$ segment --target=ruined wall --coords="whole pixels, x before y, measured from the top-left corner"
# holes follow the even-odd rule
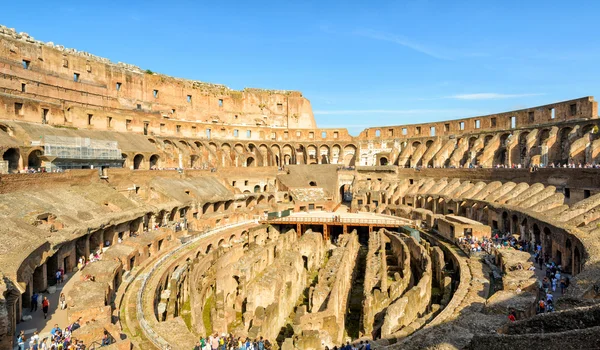
[[[335,249],[326,266],[319,270],[318,282],[312,293],[311,309],[309,313],[300,316],[297,324],[302,333],[295,341],[302,343],[305,332],[308,337],[311,331],[318,331],[320,339],[327,345],[331,347],[335,344],[340,344],[343,340],[344,323],[347,310],[348,297],[350,290],[354,267],[359,247],[358,238],[355,232],[347,235],[340,235],[338,239],[339,247]]]
[[[428,123],[394,126],[384,126],[367,128],[359,135],[359,139],[387,140],[401,137],[410,138],[456,135],[487,131],[508,130],[518,128],[534,126],[553,122],[575,120],[585,118],[598,118],[598,104],[589,96],[577,99],[502,113],[433,123]],[[510,124],[512,117],[516,118],[514,126]],[[431,136],[431,128],[436,129]]]
[[[363,328],[365,334],[370,334],[375,337],[382,325],[386,314],[385,309],[393,302],[403,295],[406,289],[410,286],[412,279],[410,264],[410,254],[406,244],[398,235],[383,230],[370,234],[365,277],[363,309]]]
[[[419,272],[420,276],[417,283],[411,288],[399,299],[394,302],[388,307],[382,329],[381,336],[386,337],[390,335],[413,322],[413,321],[427,312],[431,298],[432,276],[432,268],[431,259],[423,246],[418,243],[413,237],[408,237],[404,239],[411,256],[411,263],[414,269]]]
[[[105,59],[50,43],[42,43],[23,33],[18,34],[5,27],[0,27],[2,42],[0,49],[2,79],[0,81],[0,88],[14,96],[4,100],[7,106],[3,119],[19,118],[38,123],[42,122],[42,108],[49,109],[44,118],[48,123],[81,127],[91,126],[105,129],[142,131],[145,121],[158,131],[160,122],[165,125],[160,132],[174,135],[177,131],[173,119],[194,122],[280,126],[295,128],[316,128],[310,104],[299,92],[252,89],[234,91],[222,85],[212,84],[169,77],[123,63],[115,64]],[[23,111],[15,111],[13,100],[23,102]],[[88,124],[88,114],[96,115],[97,121]],[[108,124],[106,116],[112,116],[112,122]]]

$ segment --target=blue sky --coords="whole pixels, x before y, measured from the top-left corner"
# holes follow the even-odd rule
[[[172,76],[224,84],[235,89],[247,87],[299,90],[311,101],[319,127],[346,127],[355,135],[367,126],[405,124],[466,117],[516,109],[596,94],[600,67],[600,26],[596,25],[600,2],[532,1],[272,1],[90,1],[56,2],[31,0],[25,5],[15,1],[3,3],[0,23],[28,33],[37,39],[63,45]]]

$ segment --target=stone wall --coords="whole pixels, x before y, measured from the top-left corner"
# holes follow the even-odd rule
[[[414,286],[404,293],[402,297],[394,302],[388,307],[382,328],[381,337],[387,337],[413,322],[413,321],[427,312],[431,298],[432,276],[432,270],[431,259],[423,246],[418,243],[413,237],[407,237],[404,241],[407,246],[411,256],[411,263],[413,267],[419,274],[418,281]]]
[[[302,343],[305,335],[310,337],[311,331],[319,332],[319,337],[325,345],[331,347],[335,344],[340,344],[343,340],[343,332],[348,300],[355,263],[359,247],[358,238],[355,232],[345,235],[340,235],[338,239],[339,245],[334,251],[327,264],[319,272],[318,282],[312,293],[312,306],[310,312],[300,316],[296,324],[301,334],[296,339],[296,343]]]

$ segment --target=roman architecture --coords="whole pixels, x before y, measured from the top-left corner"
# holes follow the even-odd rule
[[[598,103],[590,96],[520,110],[434,123],[372,127],[352,137],[345,128],[318,128],[308,99],[299,92],[247,88],[239,92],[220,85],[171,77],[36,39],[0,25],[0,218],[0,349],[11,349],[20,330],[32,330],[29,310],[35,293],[53,298],[65,291],[67,322],[81,321],[73,336],[94,347],[107,332],[113,342],[105,349],[191,349],[201,335],[229,333],[249,338],[263,337],[281,349],[322,349],[350,341],[369,340],[376,349],[567,349],[600,347],[600,293],[600,168]],[[477,254],[460,242],[466,237],[486,238],[508,233],[537,246],[572,279],[565,295],[556,297],[556,313],[536,315],[539,273],[527,268],[533,265],[530,253],[504,247]],[[55,274],[62,269],[71,279],[57,287]],[[517,322],[507,323],[508,311],[516,312]]]

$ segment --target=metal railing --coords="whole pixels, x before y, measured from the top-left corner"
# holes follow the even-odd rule
[[[404,223],[404,220],[388,219],[366,219],[344,218],[339,218],[315,217],[285,217],[283,218],[268,219],[264,221],[271,223],[280,223],[284,222],[295,223],[320,223],[327,224],[325,223],[340,224],[361,224],[380,225],[384,226],[393,225],[398,225]]]

